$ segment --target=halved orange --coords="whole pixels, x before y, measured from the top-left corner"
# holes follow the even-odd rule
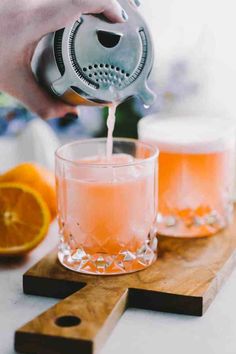
[[[34,189],[41,195],[48,206],[51,214],[51,219],[54,219],[56,215],[56,201],[55,178],[53,172],[38,164],[29,162],[25,162],[20,164],[1,175],[0,176],[0,183],[17,183],[24,184]]]
[[[23,184],[15,183],[0,183],[0,255],[11,256],[24,254],[36,247],[44,238],[48,230],[50,222],[50,212],[46,203],[40,194],[33,189]]]

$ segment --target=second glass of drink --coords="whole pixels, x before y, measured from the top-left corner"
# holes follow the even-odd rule
[[[233,122],[224,118],[202,117],[160,117],[153,116],[142,119],[139,125],[139,136],[142,140],[151,142],[160,149],[159,166],[159,194],[158,233],[163,235],[181,237],[198,237],[211,235],[228,225],[232,217],[233,206],[232,202],[233,194],[235,147],[235,130]]]

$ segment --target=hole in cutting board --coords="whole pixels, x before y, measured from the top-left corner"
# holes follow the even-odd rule
[[[60,317],[59,317],[55,320],[55,324],[60,327],[73,327],[79,325],[81,322],[80,318],[75,316],[62,316]]]

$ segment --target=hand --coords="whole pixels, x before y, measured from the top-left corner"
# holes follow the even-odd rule
[[[52,97],[38,85],[31,71],[30,62],[36,46],[38,42],[45,34],[55,31],[72,23],[78,19],[83,13],[103,13],[107,18],[113,22],[125,22],[127,19],[127,15],[116,0],[12,0],[0,0],[0,91],[4,91],[18,99],[31,110],[44,118],[63,116],[68,113],[76,113],[76,109]]]

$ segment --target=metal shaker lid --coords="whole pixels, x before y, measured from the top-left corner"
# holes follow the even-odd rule
[[[63,96],[69,88],[87,100],[99,103],[110,103],[116,101],[122,101],[133,95],[139,96],[143,100],[144,104],[149,105],[153,103],[155,96],[150,90],[147,85],[147,80],[153,64],[153,47],[149,31],[145,22],[137,8],[127,0],[120,0],[121,4],[128,14],[129,18],[126,23],[115,24],[111,23],[102,16],[83,15],[80,19],[71,26],[56,32],[54,38],[54,53],[57,65],[61,76],[51,83],[52,91],[59,96]]]

